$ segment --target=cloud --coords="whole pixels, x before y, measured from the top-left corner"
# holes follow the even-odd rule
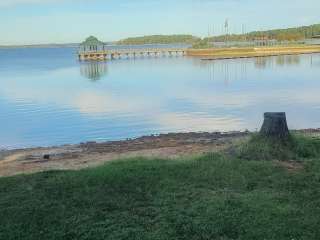
[[[77,109],[80,113],[95,116],[106,114],[113,114],[127,112],[129,113],[134,112],[142,112],[149,108],[150,110],[152,106],[145,104],[143,100],[136,97],[134,101],[124,98],[120,98],[109,93],[103,92],[97,92],[83,91],[68,103],[74,108]]]
[[[156,122],[165,129],[170,129],[170,131],[191,131],[189,130],[196,131],[225,131],[244,130],[246,127],[244,123],[243,119],[233,116],[217,117],[211,116],[201,115],[194,113],[181,113],[183,114],[178,113],[166,112],[167,113],[160,114],[155,117],[154,120]]]

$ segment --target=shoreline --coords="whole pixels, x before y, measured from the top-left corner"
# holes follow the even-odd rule
[[[186,55],[192,57],[201,57],[201,60],[220,60],[231,59],[248,58],[263,57],[267,57],[287,55],[292,55],[311,54],[320,53],[320,45],[307,45],[305,46],[292,46],[270,47],[263,47],[241,48],[223,48],[219,49],[215,48],[205,49],[189,49],[186,51]]]
[[[139,138],[125,140],[101,142],[102,143],[93,142],[47,147],[40,147],[0,151],[0,177],[6,177],[21,174],[28,174],[46,171],[57,170],[77,170],[89,167],[95,167],[103,164],[107,162],[119,159],[139,157],[152,158],[174,159],[186,156],[194,156],[223,150],[232,145],[236,142],[246,138],[250,132],[229,132],[225,133],[217,132],[190,132],[188,133],[172,133],[139,137]]]
[[[89,167],[95,167],[114,160],[126,158],[142,157],[149,158],[174,159],[185,157],[197,156],[214,152],[219,152],[223,151],[231,154],[234,152],[237,145],[247,140],[254,132],[238,132],[200,132],[178,133],[172,133],[139,137],[139,138],[125,140],[101,142],[102,143],[93,142],[47,147],[40,147],[0,151],[0,177],[14,176],[20,174],[29,174],[46,171],[59,170],[77,170]],[[320,136],[320,129],[303,129],[301,130],[293,130],[294,133],[299,133],[311,136]]]
[[[260,58],[274,57],[281,56],[289,56],[304,55],[315,54],[320,53],[320,50],[319,52],[315,52],[297,53],[285,53],[273,54],[273,53],[261,55],[250,55],[242,56],[226,57],[220,56],[222,57],[207,58],[201,58],[202,61],[206,61],[223,60],[240,59]]]

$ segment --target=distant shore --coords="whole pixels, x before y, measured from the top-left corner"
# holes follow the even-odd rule
[[[221,48],[199,49],[187,49],[187,56],[200,57],[204,60],[228,59],[239,58],[262,57],[267,56],[290,55],[308,54],[315,53],[320,53],[320,45],[307,45],[303,46],[288,46],[266,47],[261,47],[239,48]]]
[[[292,46],[284,46],[262,47],[240,47],[220,48],[216,48],[198,49],[190,48],[186,50],[186,55],[192,57],[199,57],[203,60],[218,60],[227,59],[246,58],[263,57],[285,55],[294,55],[305,54],[320,53],[320,45],[296,45]],[[77,43],[70,43],[66,44],[49,44],[27,45],[22,45],[0,46],[0,49],[39,48],[77,48],[79,44]],[[115,44],[114,46],[120,46]],[[136,46],[141,46],[140,44]]]

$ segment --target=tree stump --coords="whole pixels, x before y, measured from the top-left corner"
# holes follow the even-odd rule
[[[260,131],[260,134],[267,137],[279,138],[280,139],[285,139],[289,137],[289,130],[287,124],[286,118],[286,114],[283,112],[269,112],[264,114],[264,122]]]

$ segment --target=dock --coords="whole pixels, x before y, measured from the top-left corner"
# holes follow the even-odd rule
[[[85,61],[86,60],[101,60],[112,59],[110,60],[125,58],[147,57],[172,56],[182,56],[186,55],[187,49],[159,48],[153,48],[141,49],[137,48],[135,49],[106,49],[98,51],[79,51],[78,56],[79,56],[79,60]]]

